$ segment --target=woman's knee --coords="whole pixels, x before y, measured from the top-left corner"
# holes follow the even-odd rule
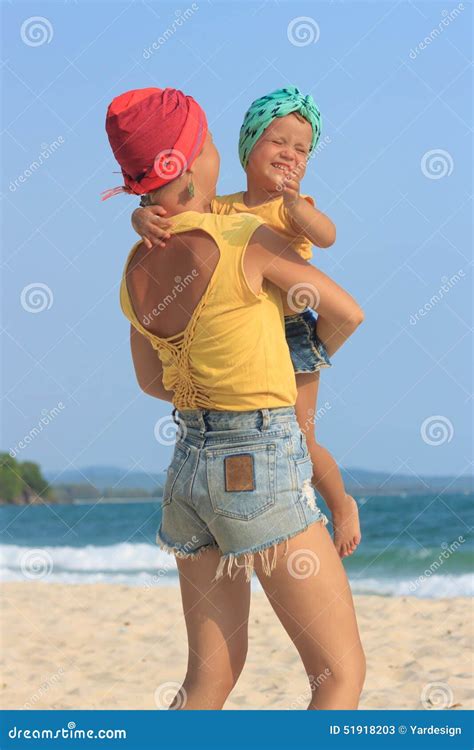
[[[336,687],[351,692],[355,695],[359,695],[362,691],[365,680],[366,672],[366,662],[364,653],[362,647],[351,649],[347,655],[334,661],[330,660],[322,667],[318,653],[318,669],[313,671],[308,670],[308,677],[313,692],[324,687],[327,689]]]
[[[189,660],[185,683],[190,686],[208,691],[209,686],[216,695],[225,700],[235,686],[246,662],[247,651],[248,647],[247,640],[241,639],[239,643],[229,643],[230,647],[222,659],[202,660],[198,663],[195,657]]]
[[[360,694],[364,685],[366,674],[366,661],[364,652],[361,646],[358,648],[354,649],[341,659],[336,664],[329,667],[332,678],[339,684],[351,689]]]

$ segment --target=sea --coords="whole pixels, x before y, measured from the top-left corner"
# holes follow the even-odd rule
[[[76,501],[72,504],[49,504],[0,507],[0,578],[4,581],[36,581],[67,584],[98,583],[137,586],[178,586],[178,576],[174,559],[155,544],[155,534],[160,522],[161,508],[159,498],[126,500],[116,498],[104,502]],[[433,494],[422,495],[357,496],[362,526],[362,540],[356,552],[343,561],[354,594],[373,594],[383,596],[411,596],[423,598],[444,598],[473,595],[473,565],[474,555],[472,534],[474,507],[472,494]],[[254,578],[253,587],[259,590],[260,584]],[[320,507],[327,514],[327,509],[321,500]]]

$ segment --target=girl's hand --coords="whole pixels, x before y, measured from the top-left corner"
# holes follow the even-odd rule
[[[159,205],[152,205],[154,206],[140,207],[134,210],[132,214],[131,220],[133,228],[141,237],[146,247],[150,249],[154,246],[165,247],[165,241],[171,237],[169,230],[171,222],[163,217],[168,212]]]
[[[296,205],[299,199],[300,195],[300,185],[298,180],[294,176],[290,176],[283,179],[280,188],[282,192],[283,198],[283,203],[286,208],[290,209]]]

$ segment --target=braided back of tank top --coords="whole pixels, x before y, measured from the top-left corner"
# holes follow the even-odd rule
[[[135,313],[126,282],[127,267],[140,241],[132,249],[125,264],[120,291],[121,308],[134,327],[148,339],[163,363],[163,385],[174,393],[173,402],[178,409],[191,409],[198,408],[239,410],[268,407],[272,403],[276,406],[293,404],[296,394],[293,371],[285,338],[280,293],[271,284],[258,295],[250,288],[243,269],[243,257],[248,243],[255,230],[263,223],[259,217],[243,214],[224,216],[189,211],[172,217],[172,234],[200,230],[211,236],[219,250],[219,259],[206,288],[183,331],[165,338],[160,337],[145,328]],[[272,375],[266,374],[268,367],[268,346],[273,350],[271,354],[281,380],[281,386],[275,389]],[[268,332],[265,342],[260,341],[266,328]],[[232,366],[233,357],[236,367]],[[258,341],[254,338],[258,332]]]

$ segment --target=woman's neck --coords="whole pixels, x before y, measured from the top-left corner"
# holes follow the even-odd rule
[[[188,200],[181,201],[181,200],[174,201],[170,207],[164,206],[167,210],[169,215],[173,215],[189,211],[195,211],[201,213],[210,213],[211,209],[211,201],[210,197],[200,198],[195,197]]]
[[[180,200],[179,197],[175,200],[166,200],[158,201],[156,202],[165,209],[167,213],[166,217],[169,217],[189,211],[195,211],[201,213],[211,213],[211,201],[208,197],[204,199],[195,197],[188,200]]]

